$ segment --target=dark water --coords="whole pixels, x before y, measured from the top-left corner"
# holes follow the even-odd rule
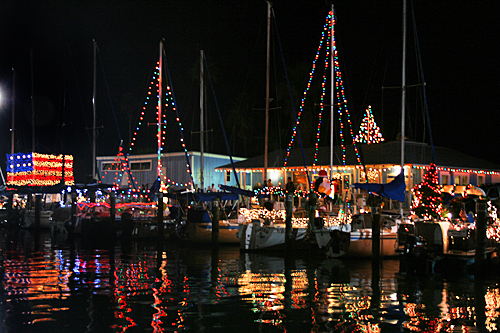
[[[108,242],[88,245],[79,240],[54,239],[47,233],[0,230],[0,261],[3,278],[0,293],[0,332],[478,332],[490,332],[497,329],[500,306],[500,288],[496,279],[476,281],[470,276],[419,276],[399,274],[399,260],[383,260],[381,270],[373,269],[371,261],[340,260],[293,256],[289,257],[240,253],[238,247],[223,247],[218,251],[179,242],[166,242],[160,252],[155,241],[124,244]]]

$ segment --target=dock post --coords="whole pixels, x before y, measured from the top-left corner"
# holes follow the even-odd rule
[[[110,194],[110,223],[109,228],[110,226],[110,232],[113,238],[116,237],[116,198],[114,192],[111,191]]]
[[[286,217],[285,220],[285,246],[287,250],[290,249],[291,245],[292,229],[292,225],[293,203],[293,196],[292,194],[288,194],[286,195],[285,208]]]
[[[163,239],[164,235],[163,234],[164,229],[163,222],[163,213],[164,209],[163,202],[163,192],[158,192],[157,195],[158,200],[157,219],[157,236],[159,241]]]
[[[216,198],[212,200],[212,245],[217,246],[218,248],[219,242],[219,200],[220,199]]]
[[[372,254],[374,259],[378,261],[379,260],[381,255],[380,251],[381,247],[381,233],[380,229],[381,215],[381,208],[380,206],[380,211],[376,213],[374,211],[372,214]],[[375,209],[375,207],[372,208]]]
[[[380,197],[369,194],[369,201],[371,209],[372,223],[372,256],[374,260],[379,261],[380,259],[380,247],[381,243],[380,234],[380,230],[381,214],[383,205],[381,201]]]
[[[39,228],[40,226],[40,220],[41,202],[41,195],[39,194],[35,194],[35,228]]]
[[[67,228],[69,229],[68,232],[69,236],[73,236],[73,232],[76,224],[76,192],[72,192],[71,195],[71,227]]]
[[[14,216],[14,204],[13,206],[14,199],[14,195],[13,191],[9,191],[8,194],[8,202],[7,206],[8,220],[8,225],[10,226],[17,225],[18,223],[17,218],[18,220],[19,216]]]
[[[486,245],[487,211],[487,201],[483,199],[476,199],[476,212],[477,216],[476,221],[476,242],[475,261],[476,273],[480,274],[484,272],[485,264],[487,256],[486,253]]]
[[[317,194],[312,191],[311,190],[309,194],[308,207],[308,216],[309,220],[308,225],[308,232],[310,232],[312,237],[313,236],[312,234],[315,230],[316,207],[317,201]]]

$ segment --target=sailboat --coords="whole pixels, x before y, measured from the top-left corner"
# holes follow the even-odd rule
[[[352,257],[373,257],[375,252],[374,243],[374,238],[380,239],[379,255],[387,257],[397,255],[396,248],[398,224],[396,221],[401,218],[402,213],[399,215],[380,211],[380,216],[375,216],[371,213],[352,214],[344,203],[342,209],[344,217],[339,219],[334,223],[327,223],[326,227],[316,229],[314,233],[319,247],[325,251],[328,256],[337,257],[343,254]],[[403,202],[405,187],[403,161],[400,174],[390,184],[379,184],[357,183],[352,185],[346,193],[345,200],[351,195],[353,189],[362,189],[384,197]],[[334,94],[334,66],[331,65],[331,117],[333,120]],[[333,171],[333,126],[332,124],[330,148],[330,170]],[[334,8],[332,3],[330,27],[332,39],[334,38]],[[335,44],[331,42],[330,54],[332,58],[331,63],[335,64],[336,49]],[[327,220],[335,219],[332,211],[328,211],[319,216]],[[325,171],[323,175],[319,175],[328,179]]]
[[[203,192],[204,186],[204,161],[203,157],[204,151],[204,91],[205,87],[204,80],[204,72],[205,60],[204,51],[200,49],[200,184],[201,192],[188,193],[189,197],[197,204],[191,205],[187,210],[187,215],[178,228],[178,234],[181,238],[191,242],[209,244],[214,243],[239,244],[238,231],[238,226],[241,221],[238,213],[239,203],[239,195],[222,191],[215,191],[211,189],[207,192]]]
[[[15,85],[16,74],[13,70],[13,81],[11,145],[11,153],[7,158],[7,184],[20,194],[26,197],[26,206],[10,216],[12,224],[16,223],[19,215],[19,226],[23,228],[40,228],[45,229],[49,228],[49,219],[54,211],[44,209],[48,193],[59,193],[65,185],[73,185],[73,179],[72,170],[67,174],[67,167],[73,163],[72,157],[64,155],[41,154],[35,152],[35,109],[33,85],[33,74],[32,79],[31,107],[32,115],[32,151],[27,153],[14,153]],[[46,176],[52,173],[59,176],[54,178]],[[33,71],[33,61],[31,61],[31,66]],[[31,59],[33,59],[33,55],[31,51]],[[20,208],[20,204],[15,208]],[[40,172],[41,168],[45,171]]]
[[[479,229],[483,228],[485,238],[481,249],[484,259],[493,257],[496,249],[493,240],[486,240],[486,220],[489,214],[487,201],[482,190],[473,191],[473,185],[469,194],[466,187],[459,189],[452,186],[459,197],[466,198],[471,194],[475,196],[474,209],[479,216],[479,209],[484,214],[482,223],[478,223],[478,218],[460,208],[460,216],[445,218],[441,217],[429,218],[412,216],[412,220],[404,221],[398,228],[398,243],[397,252],[401,254],[402,266],[411,271],[420,268],[427,268],[425,264],[432,263],[431,269],[434,269],[437,263],[452,264],[456,270],[458,264],[466,267],[475,262],[477,245],[479,241]],[[403,68],[403,87],[405,87],[404,74],[404,69],[406,38],[406,0],[403,0],[404,31]],[[436,172],[436,166],[434,162],[429,168],[429,172]],[[441,186],[441,192],[450,191],[449,186]],[[405,90],[403,88],[403,98]]]
[[[240,249],[243,251],[271,251],[289,249],[297,250],[312,249],[317,249],[316,244],[310,242],[311,238],[308,232],[308,218],[306,212],[297,212],[293,213],[288,231],[287,228],[287,214],[291,214],[291,210],[287,213],[283,206],[283,202],[275,202],[268,200],[255,208],[251,207],[244,209],[245,220],[239,224],[239,233]],[[268,179],[267,173],[268,151],[269,103],[270,48],[272,3],[268,1],[267,12],[267,55],[266,78],[266,110],[265,133],[265,143],[263,177],[262,178],[264,182]],[[288,232],[289,245],[286,241]],[[263,194],[259,194],[259,196],[268,196]]]

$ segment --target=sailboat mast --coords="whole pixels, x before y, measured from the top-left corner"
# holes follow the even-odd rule
[[[30,52],[31,76],[31,90],[32,92],[31,96],[32,116],[32,152],[36,151],[35,150],[35,116],[34,97],[34,87],[33,68],[33,51],[31,48]]]
[[[163,40],[160,41],[159,50],[160,54],[159,55],[159,69],[158,84],[159,88],[158,91],[159,95],[158,100],[158,132],[157,137],[158,141],[157,153],[158,157],[157,166],[157,178],[159,178],[161,173],[161,138],[162,126],[161,122],[162,116],[162,74],[163,52]]]
[[[401,168],[404,169],[404,155],[405,133],[405,109],[406,87],[406,30],[407,26],[406,19],[407,14],[406,11],[406,0],[403,0],[403,43],[402,66],[402,91],[401,108],[402,112],[401,117]]]
[[[406,39],[407,31],[406,33],[407,25],[407,9],[406,0],[403,0],[403,43],[402,66],[402,88],[401,111],[401,170],[404,176],[404,160],[405,138],[405,110],[406,88]],[[403,219],[403,203],[401,203],[400,209],[401,219]]]
[[[331,22],[330,53],[331,81],[330,102],[330,147],[330,179],[334,178],[333,177],[333,161],[334,139],[334,101],[335,77],[334,79],[335,73],[334,54],[335,50],[334,37],[334,6],[332,2],[331,7]]]
[[[204,51],[200,49],[200,187],[202,191],[204,188],[204,80],[203,82],[204,76]]]
[[[14,154],[15,152],[15,146],[14,148],[15,142],[15,135],[14,131],[15,127],[15,75],[16,77],[14,68],[12,68],[13,76],[12,95],[12,117],[11,136],[11,154]]]
[[[93,111],[93,124],[92,128],[93,134],[92,162],[92,179],[93,181],[96,177],[96,103],[96,66],[96,58],[97,48],[95,39],[93,39],[93,56],[94,60],[93,67],[93,95],[92,99]]]
[[[267,180],[268,153],[268,142],[269,134],[268,136],[269,128],[269,93],[270,71],[270,43],[271,21],[271,2],[267,0],[268,6],[267,33],[267,44],[266,77],[266,87],[265,122],[265,146],[264,161],[263,184],[264,185]]]

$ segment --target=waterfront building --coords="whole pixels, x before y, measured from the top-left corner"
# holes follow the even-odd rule
[[[158,171],[159,160],[157,154],[144,154],[124,156],[101,156],[97,157],[98,169],[100,173],[100,182],[107,184],[117,185],[121,188],[135,188],[139,190],[145,190],[150,189],[153,184],[158,178],[158,173],[163,183],[173,189],[199,189],[201,182],[201,152],[190,151],[186,153],[182,152],[166,153],[161,155],[160,166]],[[221,165],[230,163],[230,156],[208,153],[203,153],[203,186],[205,191],[214,184],[217,189],[219,184],[230,185],[236,185],[236,180],[229,172],[224,174],[215,172],[215,168]],[[243,160],[243,158],[233,157],[233,161],[238,162]]]
[[[280,150],[269,153],[267,170],[268,176],[274,184],[282,184],[283,189],[288,176],[291,176],[297,188],[307,190],[306,166],[312,179],[318,177],[321,170],[326,170],[333,180],[337,180],[337,190],[345,190],[351,183],[364,182],[367,177],[369,183],[388,183],[401,172],[401,141],[392,141],[375,144],[360,144],[348,146],[336,146],[333,150],[333,163],[330,167],[330,147],[304,149],[302,153],[301,149],[291,149],[287,155],[287,150]],[[435,163],[437,167],[440,185],[474,185],[478,186],[491,183],[500,183],[500,165],[445,147],[438,147],[416,142],[405,141],[404,160],[406,191],[405,207],[407,208],[410,202],[411,188],[422,181],[424,175],[431,163]],[[247,189],[251,189],[251,184],[262,183],[263,177],[264,156],[260,155],[234,164],[236,171],[246,176]],[[216,168],[216,171],[226,174],[233,171],[231,165],[223,165]]]

